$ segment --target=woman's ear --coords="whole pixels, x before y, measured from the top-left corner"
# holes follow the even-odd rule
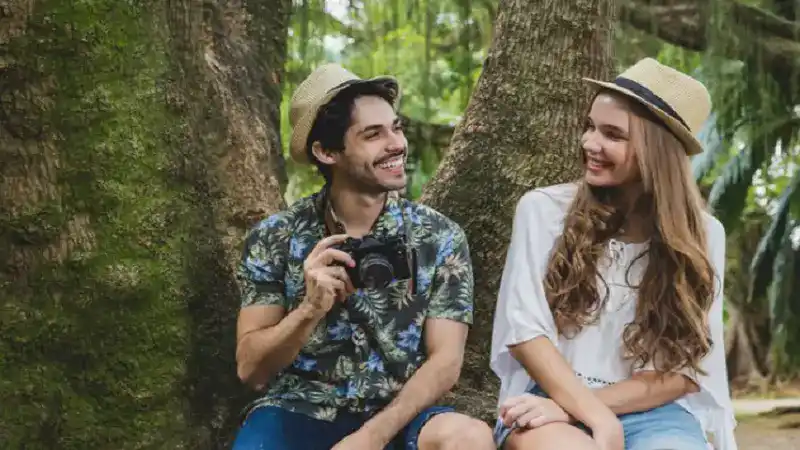
[[[319,141],[315,141],[312,145],[312,152],[315,157],[319,162],[328,165],[333,164],[337,161],[334,155],[334,152],[324,149]]]

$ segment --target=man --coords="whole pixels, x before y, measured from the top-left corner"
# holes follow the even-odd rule
[[[436,211],[403,199],[396,193],[406,186],[405,164],[407,145],[395,107],[400,94],[398,82],[390,76],[363,80],[335,64],[318,67],[298,88],[291,101],[291,154],[296,163],[315,163],[326,180],[325,188],[259,223],[247,238],[240,273],[244,293],[237,334],[238,377],[264,394],[251,405],[233,449],[372,450],[494,449],[492,435],[488,425],[444,407],[433,406],[457,381],[462,365],[465,341],[473,312],[473,275],[466,238],[460,227]],[[370,254],[356,251],[348,238],[370,240],[381,248]]]

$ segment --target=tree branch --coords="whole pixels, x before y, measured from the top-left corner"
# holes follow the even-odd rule
[[[727,45],[722,46],[728,58],[750,62],[754,58],[760,59],[766,70],[775,71],[792,70],[800,74],[800,23],[790,21],[759,8],[732,1],[729,6],[731,16],[729,20],[733,28]],[[681,3],[673,2],[657,4],[647,0],[626,0],[621,4],[621,19],[636,28],[654,35],[670,43],[695,51],[705,51],[708,47],[710,2],[686,1]]]

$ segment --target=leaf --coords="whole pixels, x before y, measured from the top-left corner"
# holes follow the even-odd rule
[[[783,328],[786,321],[786,314],[789,310],[789,302],[793,299],[792,290],[794,281],[792,275],[794,271],[795,259],[795,254],[792,244],[791,235],[794,228],[789,228],[784,234],[782,244],[776,255],[772,269],[772,276],[773,280],[768,291],[768,300],[770,315],[771,328],[776,331]]]
[[[708,200],[709,204],[715,211],[716,216],[722,222],[726,229],[731,230],[735,228],[745,206],[747,196],[753,177],[758,169],[762,167],[767,158],[766,149],[762,146],[747,148],[733,156],[722,169],[722,173],[714,181]]]
[[[748,192],[752,184],[754,175],[771,160],[776,151],[778,143],[784,135],[787,127],[792,127],[792,120],[781,119],[772,121],[750,133],[749,146],[732,157],[723,168],[719,177],[715,179],[708,200],[710,206],[714,209],[717,216],[726,229],[733,230],[739,225],[741,215],[745,208]]]
[[[693,157],[691,161],[694,179],[698,182],[708,175],[715,166],[718,160],[724,153],[728,147],[727,142],[721,136],[717,128],[716,113],[712,113],[699,133],[698,138],[702,144],[704,152]]]
[[[779,250],[784,242],[790,238],[786,235],[794,228],[790,224],[790,208],[791,204],[800,200],[800,170],[798,170],[789,184],[782,193],[777,205],[777,208],[769,227],[760,241],[750,265],[751,280],[749,299],[756,299],[766,294],[773,277],[773,269]]]

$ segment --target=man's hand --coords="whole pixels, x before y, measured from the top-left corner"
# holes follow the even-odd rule
[[[560,422],[571,423],[571,417],[557,404],[553,400],[535,395],[528,393],[521,395],[509,398],[500,406],[500,416],[506,426],[511,427],[516,423],[520,428],[536,428],[552,422]]]
[[[324,314],[331,309],[335,300],[342,301],[354,291],[352,284],[344,266],[333,263],[337,262],[352,267],[356,264],[349,254],[330,247],[345,240],[348,235],[341,234],[327,237],[318,242],[307,258],[304,263],[304,274],[306,289],[305,301],[314,307],[317,312]]]
[[[382,450],[388,445],[389,441],[375,433],[368,428],[362,428],[347,436],[333,447],[332,450]]]

